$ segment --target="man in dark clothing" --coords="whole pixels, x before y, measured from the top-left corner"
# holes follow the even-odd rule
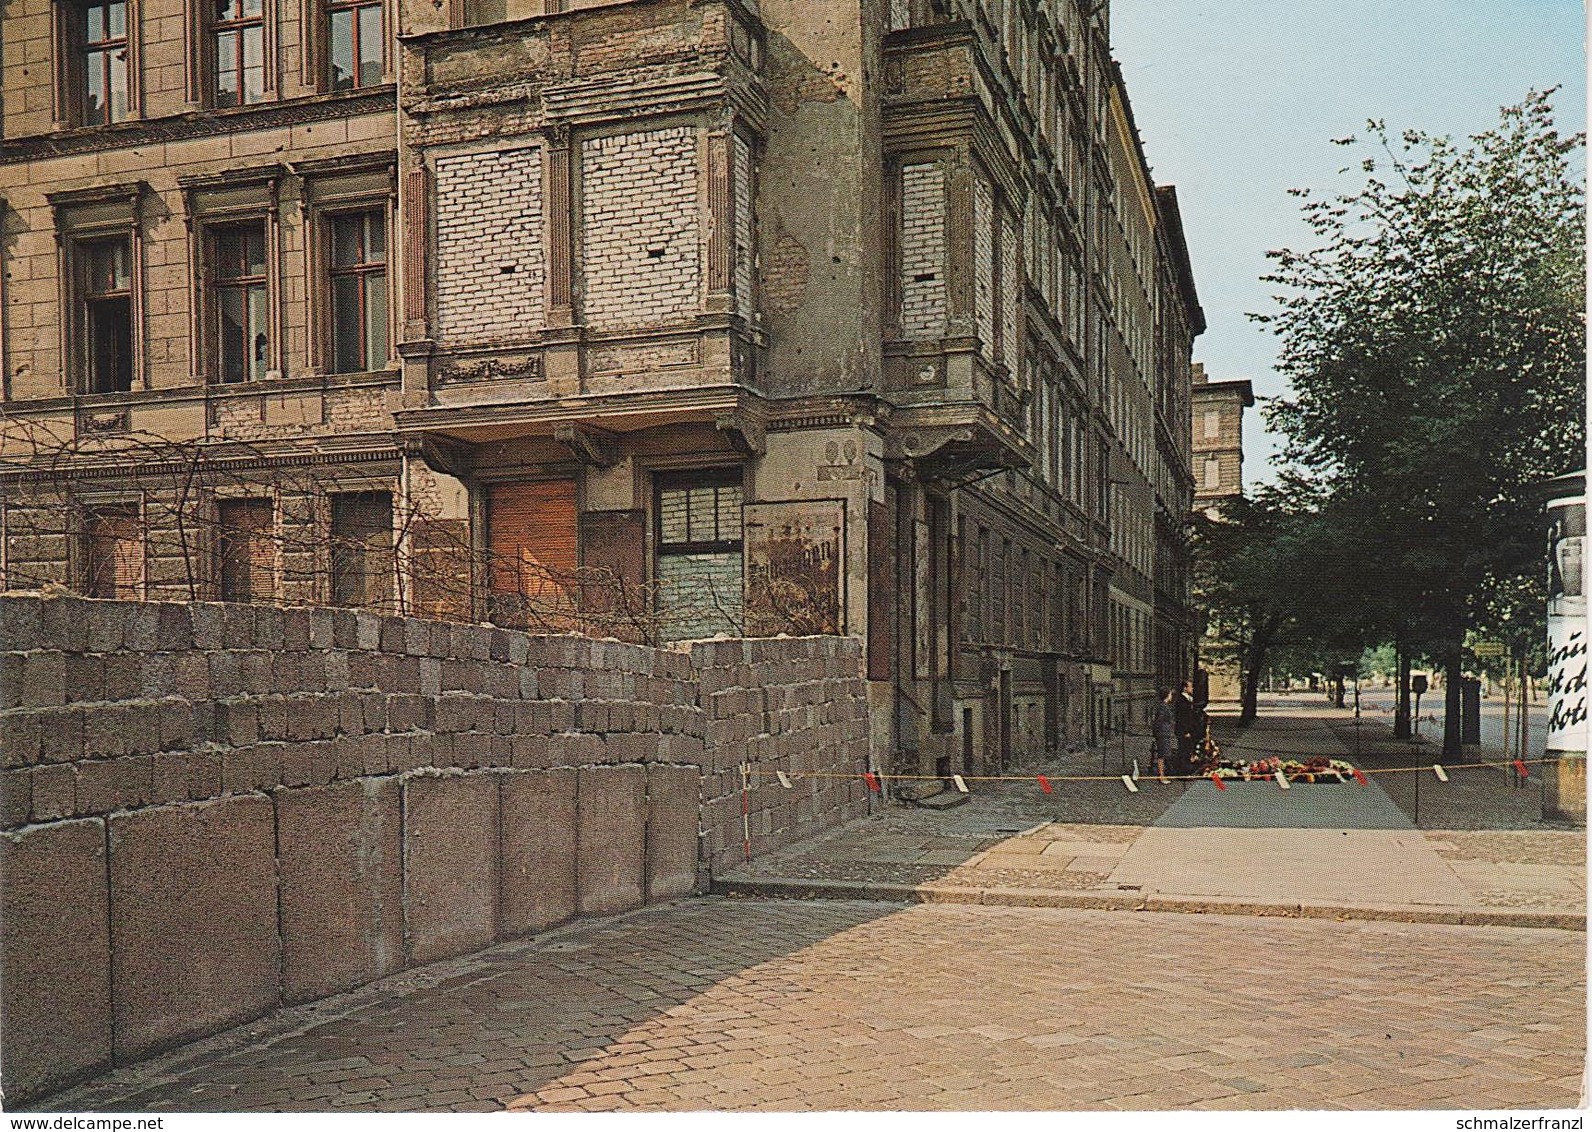
[[[1179,773],[1192,772],[1199,729],[1199,713],[1192,699],[1193,683],[1186,680],[1173,702],[1173,708],[1178,744]]]

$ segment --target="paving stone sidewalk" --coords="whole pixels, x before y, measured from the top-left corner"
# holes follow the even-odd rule
[[[1413,805],[1414,774],[1374,775],[1368,785],[1297,785],[1286,792],[1268,783],[1244,783],[1220,792],[1208,781],[1161,783],[1141,776],[1134,794],[1118,782],[1055,781],[1049,796],[1033,781],[976,784],[968,804],[944,812],[895,806],[801,846],[758,859],[719,880],[724,891],[1019,903],[1109,907],[1209,907],[1293,914],[1400,916],[1445,921],[1583,926],[1586,907],[1586,831],[1532,817],[1537,792],[1511,788],[1505,773],[1492,770],[1456,771],[1445,786],[1426,768],[1419,812]],[[1272,753],[1350,755],[1341,731],[1352,715],[1301,701],[1273,700],[1255,726],[1239,734],[1229,716],[1217,715],[1214,730],[1225,751],[1252,756]],[[1097,776],[1131,766],[1131,746],[1117,743],[1104,751],[1072,752],[1045,766],[1018,768],[1011,775]],[[1369,732],[1359,738],[1361,765],[1369,769],[1411,765],[1407,751],[1382,752]]]
[[[611,921],[581,923],[538,941],[502,945],[194,1045],[45,1101],[43,1111],[541,1111],[849,1110],[1492,1109],[1577,1106],[1585,1051],[1584,937],[1567,931],[1158,914],[1131,916],[1078,910],[705,899],[659,906]]]

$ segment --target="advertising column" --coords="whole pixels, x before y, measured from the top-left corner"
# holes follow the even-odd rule
[[[1546,745],[1549,762],[1545,767],[1545,816],[1586,819],[1586,762],[1588,747],[1587,690],[1586,676],[1588,628],[1583,556],[1586,528],[1585,474],[1564,477],[1552,485],[1558,489],[1546,507],[1549,536],[1548,661],[1547,685],[1549,718]]]

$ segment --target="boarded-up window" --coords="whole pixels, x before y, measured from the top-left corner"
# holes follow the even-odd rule
[[[96,506],[84,513],[84,592],[88,597],[136,600],[143,596],[145,545],[139,505],[135,503]]]
[[[385,610],[391,606],[394,572],[392,498],[390,492],[348,492],[332,496],[331,539],[331,601],[333,605]]]
[[[543,632],[569,632],[577,628],[576,586],[578,562],[576,487],[574,479],[497,485],[489,488],[487,520],[489,547],[490,618],[497,624]]]
[[[656,493],[658,611],[662,620],[661,635],[669,641],[742,633],[743,588],[742,493],[739,470],[695,476],[691,481],[660,480]]]
[[[270,500],[225,500],[218,505],[219,536],[218,540],[220,600],[227,602],[272,601],[276,595],[276,553],[273,506]]]
[[[842,500],[749,505],[745,507],[746,603],[747,634],[751,636],[839,634],[843,619],[840,587],[844,512]]]

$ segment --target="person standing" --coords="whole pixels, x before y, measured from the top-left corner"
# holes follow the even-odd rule
[[[1193,681],[1184,681],[1172,704],[1178,752],[1179,773],[1191,773],[1194,765],[1194,756],[1199,730],[1199,714],[1192,697]]]
[[[1174,691],[1170,688],[1163,688],[1160,693],[1152,724],[1155,744],[1155,768],[1157,777],[1165,778],[1169,768],[1176,765],[1178,747],[1176,717],[1173,707]]]

